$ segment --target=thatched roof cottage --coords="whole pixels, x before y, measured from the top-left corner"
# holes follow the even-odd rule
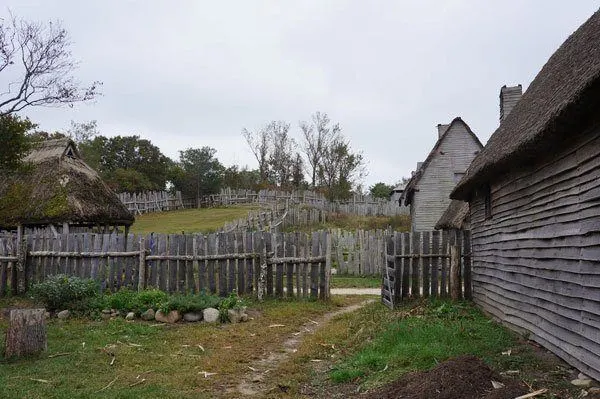
[[[564,42],[543,67],[510,113],[501,123],[451,194],[451,198],[469,202],[473,260],[473,297],[477,304],[516,330],[528,333],[530,337],[595,379],[600,379],[600,12],[598,11]]]
[[[37,144],[24,160],[24,166],[16,172],[5,172],[0,178],[0,229],[14,229],[20,226],[27,228],[50,227],[54,232],[61,231],[68,232],[70,226],[84,227],[101,226],[130,226],[135,218],[122,204],[115,193],[110,190],[97,173],[82,160],[73,141],[66,138],[43,141]]]
[[[466,123],[458,116],[449,124],[438,124],[438,140],[424,162],[417,165],[417,169],[405,187],[402,199],[405,205],[410,207],[410,212],[413,231],[431,231],[450,203],[449,194],[464,174],[470,163],[483,146],[477,137]]]

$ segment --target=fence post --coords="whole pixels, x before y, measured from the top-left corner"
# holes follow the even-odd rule
[[[145,237],[142,235],[140,235],[139,255],[138,284],[138,291],[143,291],[146,287],[146,260],[145,241]]]
[[[456,231],[452,231],[450,251],[450,284],[451,300],[459,300],[461,296],[460,278],[461,254],[461,249],[458,243],[458,238],[456,235]]]
[[[16,281],[17,285],[13,289],[15,294],[21,294],[25,292],[26,288],[25,274],[27,251],[27,245],[23,238],[23,230],[22,225],[19,225],[17,231],[17,242],[16,255],[17,259],[16,264]]]
[[[260,267],[257,285],[257,296],[259,301],[263,300],[265,292],[265,286],[267,270],[267,261],[266,244],[264,239],[264,235],[261,234],[261,244],[260,246],[262,250],[259,256]]]
[[[325,284],[326,290],[325,295],[325,299],[330,299],[330,283],[331,269],[332,261],[331,238],[331,232],[326,232],[326,261],[325,280]]]

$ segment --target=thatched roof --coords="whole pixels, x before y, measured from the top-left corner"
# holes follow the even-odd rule
[[[28,226],[66,223],[80,225],[131,225],[134,220],[133,216],[119,200],[116,194],[110,190],[97,173],[81,159],[74,143],[69,139],[57,139],[39,142],[24,160],[24,166],[15,172],[6,172],[0,176],[0,228],[13,228],[20,224]]]
[[[463,229],[468,228],[469,222],[469,203],[458,200],[452,200],[447,208],[441,217],[435,225],[435,229]]]
[[[600,11],[598,11],[566,40],[550,58],[532,82],[522,97],[491,137],[485,147],[472,162],[465,175],[451,194],[451,198],[467,200],[474,189],[501,174],[518,168],[545,154],[550,153],[574,138],[574,134],[584,129],[595,116],[600,99]]]
[[[463,121],[460,117],[456,117],[449,125],[438,125],[443,128],[443,134],[438,139],[436,143],[421,166],[413,175],[406,185],[403,195],[404,204],[408,206],[412,201],[414,191],[423,174],[423,172],[427,167],[438,152],[440,146],[447,134],[451,129],[453,125],[460,123],[463,124],[467,131],[479,146],[481,149],[483,146],[480,141],[470,128],[467,123]]]

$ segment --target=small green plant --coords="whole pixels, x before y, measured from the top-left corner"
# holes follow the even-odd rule
[[[166,302],[169,297],[167,293],[163,291],[156,289],[150,289],[139,292],[137,295],[137,304],[138,308],[135,311],[142,312],[148,309],[158,309],[162,303]]]
[[[122,311],[134,311],[138,310],[138,302],[137,293],[126,288],[123,288],[118,291],[114,293],[105,295],[103,307],[105,308],[114,309]]]
[[[219,318],[221,322],[229,322],[228,310],[233,309],[242,309],[245,305],[244,300],[240,297],[238,295],[236,291],[232,291],[226,298],[223,298],[218,307],[219,313]]]
[[[35,301],[43,303],[49,311],[53,311],[66,309],[77,310],[82,310],[89,306],[89,301],[93,298],[97,297],[99,293],[99,284],[94,280],[60,274],[48,277],[45,281],[35,284],[31,287],[30,294]]]

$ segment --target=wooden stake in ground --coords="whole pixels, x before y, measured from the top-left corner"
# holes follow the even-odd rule
[[[47,349],[47,339],[45,317],[45,309],[17,309],[11,310],[9,318],[9,324],[6,335],[6,343],[5,358],[18,357],[38,353]]]

